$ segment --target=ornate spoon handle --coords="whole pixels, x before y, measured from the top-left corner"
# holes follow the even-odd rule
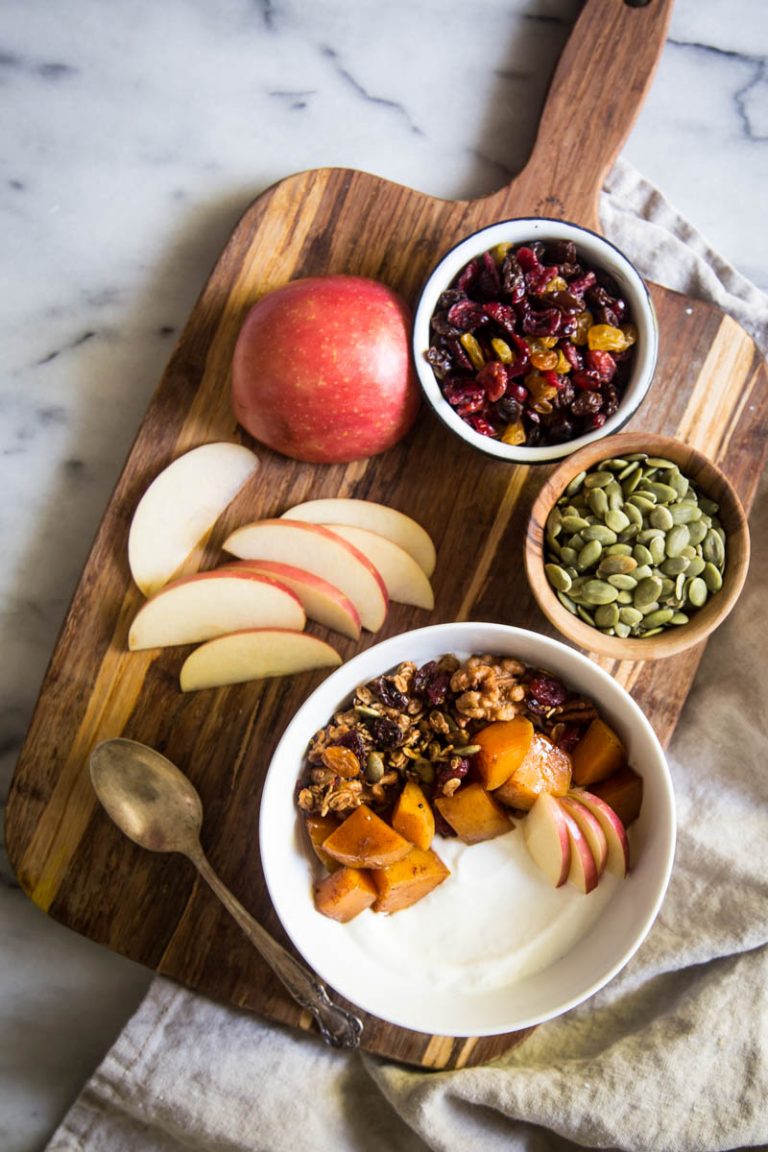
[[[361,1020],[331,1000],[324,983],[285,950],[245,909],[214,872],[202,850],[189,856],[201,875],[253,945],[270,966],[296,1002],[311,1013],[325,1042],[333,1047],[354,1049],[358,1047],[363,1029]]]

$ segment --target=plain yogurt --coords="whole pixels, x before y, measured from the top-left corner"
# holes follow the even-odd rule
[[[463,993],[486,992],[540,972],[567,953],[603,913],[621,881],[607,872],[593,891],[585,895],[569,884],[552,889],[530,858],[519,827],[500,837],[472,846],[453,839],[436,839],[434,847],[452,874],[435,890],[411,907],[389,915],[366,911],[344,926],[360,949],[411,983],[419,982],[433,989],[449,990],[460,985]]]

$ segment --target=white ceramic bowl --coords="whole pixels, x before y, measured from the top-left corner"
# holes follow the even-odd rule
[[[519,218],[499,222],[470,235],[450,249],[431,272],[422,290],[414,316],[413,351],[416,369],[426,399],[444,424],[467,443],[491,456],[517,463],[548,463],[565,457],[576,450],[617,431],[626,424],[641,404],[652,382],[658,353],[658,327],[654,309],[646,284],[635,267],[621,251],[603,237],[587,229],[564,221],[539,218]],[[461,418],[443,396],[437,378],[424,356],[430,345],[430,322],[440,296],[469,261],[498,244],[510,242],[516,245],[535,240],[572,240],[585,262],[610,274],[626,299],[638,333],[631,375],[617,412],[599,429],[563,443],[544,446],[509,445],[480,434]]]
[[[333,988],[365,1011],[406,1029],[452,1036],[496,1035],[532,1026],[567,1011],[598,991],[628,962],[648,932],[659,910],[671,872],[675,839],[674,799],[665,757],[649,722],[628,694],[591,660],[567,646],[538,634],[498,624],[468,622],[433,626],[396,636],[358,655],[327,678],[298,711],[279,743],[268,772],[262,798],[259,829],[261,858],[270,896],[287,934],[310,966]],[[323,916],[314,909],[312,893],[313,860],[293,797],[309,739],[348,700],[356,686],[408,659],[420,664],[450,652],[461,658],[484,652],[512,656],[561,676],[567,684],[594,699],[603,717],[614,726],[627,745],[630,762],[644,777],[644,798],[640,816],[630,831],[633,865],[629,876],[616,885],[588,930],[569,951],[540,973],[478,989],[452,985],[427,975],[416,957],[408,979],[387,956],[391,928],[400,928],[407,916],[418,929],[426,920],[422,910],[438,894],[449,901],[443,931],[462,932],[461,916],[450,909],[452,875],[424,901],[389,917],[366,911],[374,938],[361,941],[353,929],[357,921],[342,925]],[[498,909],[498,916],[515,916],[514,890]],[[465,860],[482,862],[484,844],[467,847]],[[570,888],[564,899],[593,900],[604,881],[587,897]]]

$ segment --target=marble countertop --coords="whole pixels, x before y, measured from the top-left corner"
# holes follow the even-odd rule
[[[3,228],[2,389],[2,662],[0,668],[0,795],[7,789],[48,659],[106,502],[174,342],[215,259],[242,211],[259,192],[285,174],[321,165],[364,169],[443,197],[471,197],[495,190],[522,166],[531,144],[549,74],[579,5],[575,0],[390,1],[224,0],[139,0],[116,6],[93,0],[6,0],[0,13],[0,81],[3,91],[3,174],[0,196]],[[677,0],[658,74],[623,153],[746,277],[768,290],[768,235],[763,218],[768,172],[768,15],[764,0]],[[0,997],[0,1146],[8,1152],[39,1149],[144,992],[150,974],[50,921],[25,898],[4,860],[0,874]]]

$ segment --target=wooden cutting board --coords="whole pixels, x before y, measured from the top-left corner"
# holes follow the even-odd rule
[[[322,672],[182,696],[176,683],[183,652],[127,653],[127,627],[142,598],[129,579],[126,544],[130,518],[148,482],[179,453],[206,441],[242,439],[229,407],[230,366],[235,339],[246,310],[259,295],[297,276],[335,272],[369,275],[395,286],[412,302],[430,267],[449,245],[470,231],[504,217],[535,214],[568,218],[597,230],[597,193],[643,99],[664,40],[671,0],[634,8],[618,0],[588,0],[556,70],[531,161],[515,182],[490,197],[470,202],[445,202],[357,171],[327,169],[294,175],[266,191],[245,213],[204,289],[155,394],[104,517],[50,664],[13,780],[7,811],[7,847],[20,883],[36,904],[63,924],[195,990],[293,1026],[312,1027],[181,857],[153,857],[127,842],[99,809],[86,770],[89,752],[99,740],[120,734],[154,745],[189,773],[205,805],[204,846],[221,877],[277,937],[287,941],[269,903],[260,866],[257,833],[260,792],[272,751],[290,717],[322,678]],[[212,567],[220,557],[218,546],[234,525],[277,514],[299,500],[337,494],[381,500],[412,515],[428,528],[438,547],[434,613],[394,605],[378,639],[432,622],[466,619],[498,621],[549,632],[527,589],[521,561],[525,524],[533,500],[550,469],[508,466],[467,449],[425,411],[407,440],[379,458],[343,466],[308,466],[259,450],[261,468],[193,558],[190,567]],[[747,334],[716,308],[657,286],[652,289],[662,337],[658,371],[650,396],[630,426],[678,436],[709,454],[726,471],[749,508],[765,458],[767,371]],[[489,1060],[523,1040],[522,1033],[481,1039],[424,1036],[367,1017],[362,1047],[388,1057],[432,1068],[453,1068]],[[702,654],[700,649],[657,664],[608,665],[646,711],[662,741],[669,741]],[[333,636],[345,659],[375,640],[368,634],[359,645]]]

